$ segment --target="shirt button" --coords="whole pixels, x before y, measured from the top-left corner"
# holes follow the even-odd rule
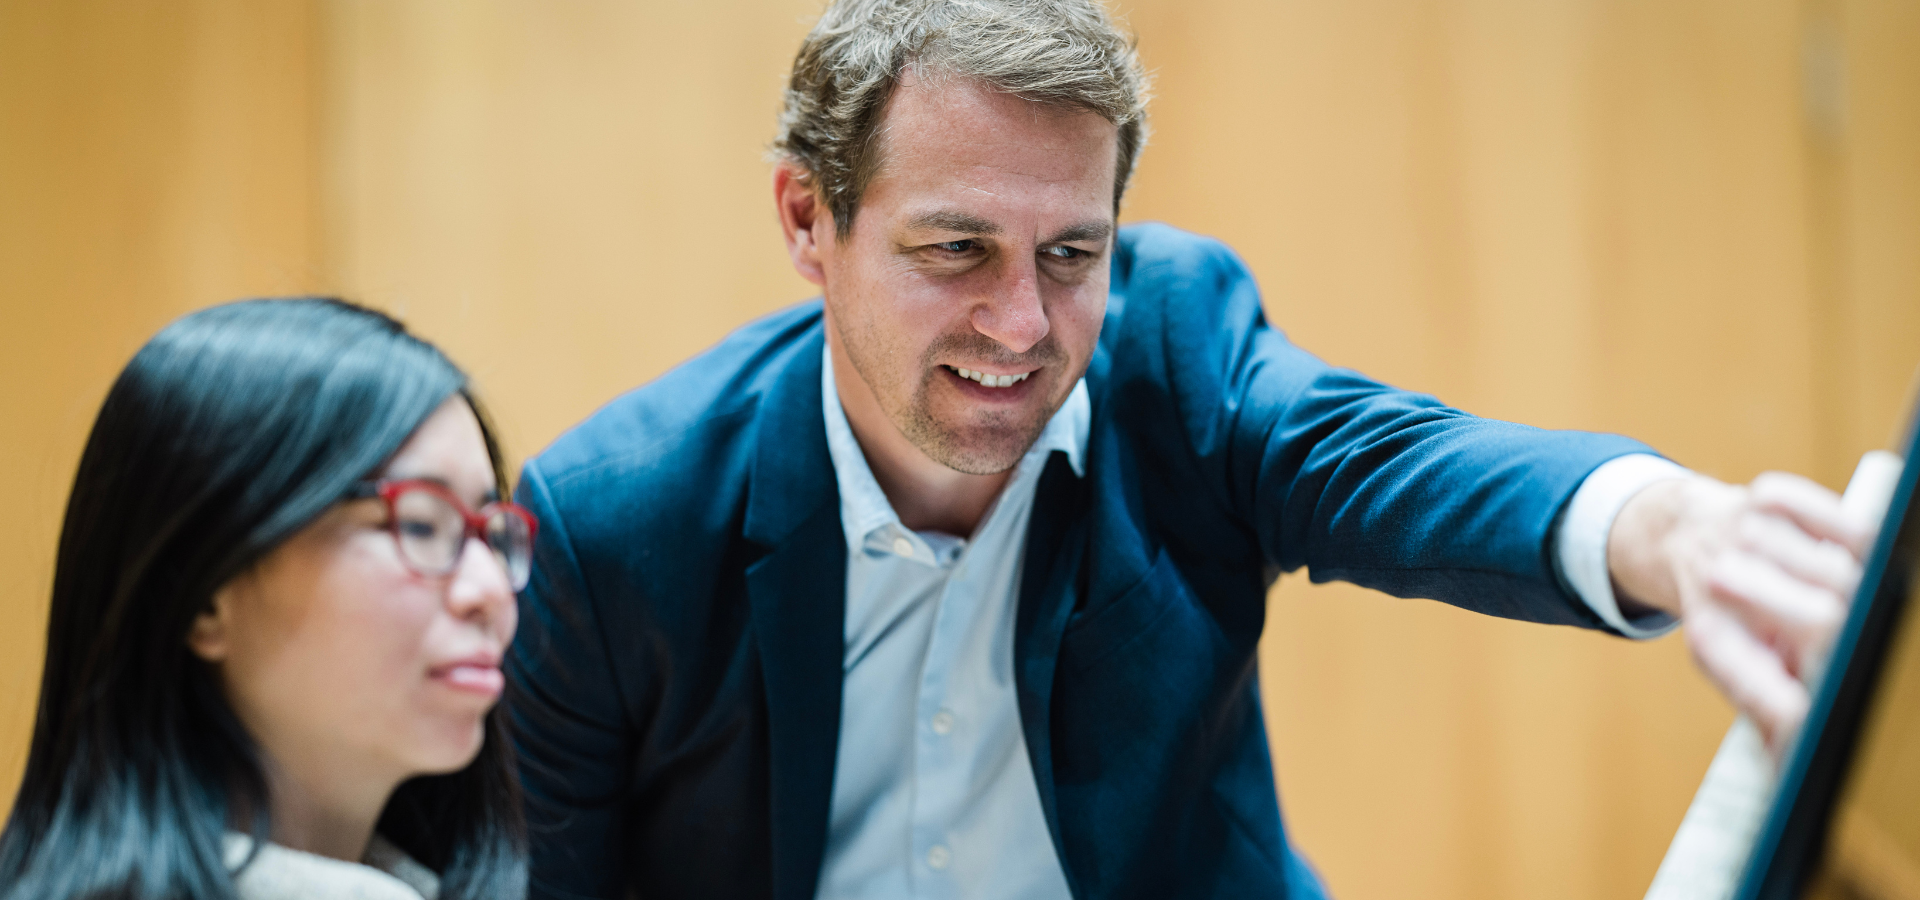
[[[933,870],[944,870],[951,861],[951,854],[948,848],[943,845],[934,845],[927,853],[927,863]]]
[[[910,558],[914,555],[914,548],[912,543],[905,537],[897,537],[893,543],[893,550],[898,556]]]
[[[947,735],[952,731],[955,723],[955,716],[950,712],[942,709],[931,718],[931,728],[938,735]]]

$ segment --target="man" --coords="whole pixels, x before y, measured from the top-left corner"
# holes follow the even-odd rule
[[[1256,690],[1254,654],[1272,578],[1295,569],[1504,616],[1650,637],[1683,617],[1701,665],[1777,742],[1797,724],[1808,699],[1794,678],[1801,658],[1838,622],[1864,537],[1827,490],[1786,475],[1735,488],[1685,472],[1628,439],[1488,422],[1322,364],[1267,327],[1246,269],[1220,244],[1155,225],[1116,229],[1116,209],[1145,134],[1140,63],[1094,0],[843,0],[828,10],[797,56],[781,122],[774,194],[793,264],[824,296],[753,324],[658,381],[616,400],[526,466],[519,495],[542,519],[538,559],[510,669],[533,835],[535,896],[1144,898],[1324,895],[1282,832]]]

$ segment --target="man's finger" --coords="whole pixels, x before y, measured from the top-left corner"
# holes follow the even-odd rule
[[[1703,605],[1697,614],[1688,616],[1686,627],[1688,644],[1702,669],[1759,729],[1776,756],[1803,722],[1809,705],[1807,689],[1783,668],[1777,656],[1726,612]]]
[[[1861,573],[1859,560],[1838,544],[1813,537],[1787,518],[1776,514],[1755,512],[1740,517],[1737,528],[1740,546],[1758,556],[1769,560],[1795,578],[1826,588],[1849,598],[1857,586]]]
[[[1876,530],[1845,512],[1838,494],[1806,478],[1789,473],[1767,472],[1754,479],[1749,488],[1751,501],[1758,510],[1787,517],[1812,536],[1839,544],[1857,557],[1865,557]]]
[[[1845,601],[1834,591],[1796,579],[1767,559],[1735,550],[1721,554],[1707,573],[1706,588],[1713,599],[1718,601],[1757,641],[1777,647],[1787,670],[1797,673],[1807,658],[1827,648],[1845,616]]]

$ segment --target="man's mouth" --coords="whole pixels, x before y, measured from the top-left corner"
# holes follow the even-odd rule
[[[955,366],[943,366],[963,378],[973,381],[989,388],[1006,388],[1025,380],[1033,373],[1027,372],[1014,375],[995,375]]]

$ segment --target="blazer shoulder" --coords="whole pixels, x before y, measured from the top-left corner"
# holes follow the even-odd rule
[[[1176,377],[1181,369],[1197,366],[1216,368],[1237,363],[1262,335],[1275,337],[1263,313],[1261,296],[1254,278],[1240,257],[1222,241],[1155,222],[1122,227],[1117,241],[1106,319],[1100,344],[1118,359],[1129,360],[1129,374],[1113,373],[1116,377]]]
[[[1250,278],[1248,269],[1237,253],[1219,239],[1186,231],[1158,222],[1129,224],[1120,229],[1116,242],[1115,264],[1112,282],[1115,291],[1131,293],[1141,288],[1196,287]]]
[[[823,320],[820,300],[815,299],[777,311],[738,329],[707,350],[653,380],[618,397],[563,434],[527,464],[528,473],[537,473],[550,492],[563,494],[579,488],[595,494],[616,484],[644,490],[649,472],[672,480],[736,455],[723,452],[725,446],[747,432],[762,398],[788,367],[806,353],[820,353]]]
[[[1206,348],[1223,349],[1241,344],[1254,333],[1267,328],[1259,292],[1253,276],[1238,254],[1218,239],[1188,232],[1158,222],[1123,226],[1117,240],[1103,343],[1117,350],[1125,346],[1129,355],[1144,350],[1143,343],[1180,356]]]

